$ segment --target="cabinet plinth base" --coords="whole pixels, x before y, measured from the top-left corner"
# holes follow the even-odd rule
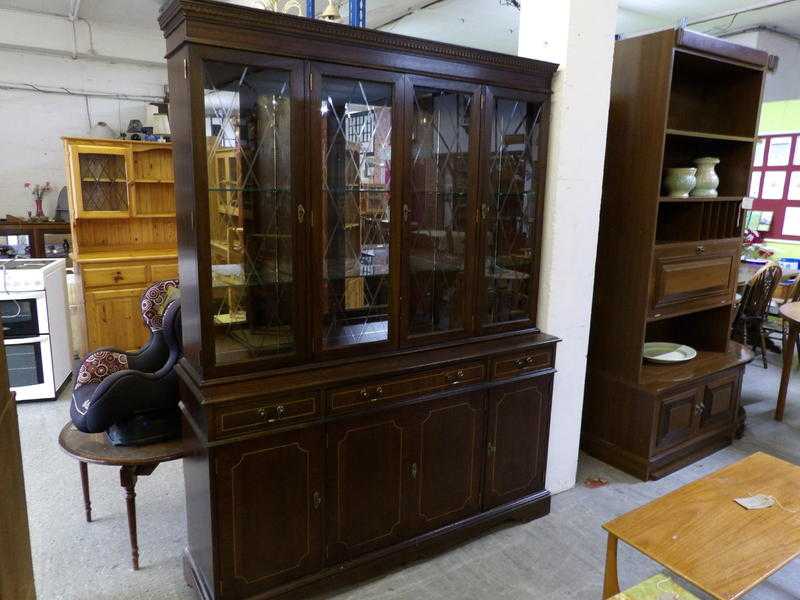
[[[384,573],[393,568],[440,553],[506,521],[528,522],[550,514],[551,494],[545,490],[478,514],[387,548],[326,569],[263,593],[252,596],[247,600],[279,599],[284,600],[306,598],[346,585],[356,583]],[[184,577],[188,585],[192,587],[200,600],[215,600],[214,592],[208,589],[200,572],[196,566],[188,547],[183,554]]]

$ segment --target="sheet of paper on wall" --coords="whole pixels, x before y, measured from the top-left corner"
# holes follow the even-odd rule
[[[746,228],[752,231],[757,231],[758,226],[760,222],[761,211],[750,210],[747,214]]]
[[[756,225],[756,230],[762,232],[768,232],[771,228],[774,211],[759,211],[759,218]]]
[[[786,236],[800,236],[800,207],[788,207],[785,211],[782,234]]]

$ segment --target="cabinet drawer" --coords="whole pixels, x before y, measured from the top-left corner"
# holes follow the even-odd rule
[[[311,420],[320,415],[319,395],[315,392],[305,395],[301,395],[257,401],[225,410],[218,415],[218,431],[221,436],[242,433],[254,429],[277,426],[298,421]]]
[[[554,367],[554,350],[551,346],[546,348],[536,348],[525,351],[507,355],[494,359],[492,363],[492,379],[498,379],[510,378],[529,371],[533,371]]]
[[[737,279],[739,246],[732,242],[703,242],[705,243],[671,244],[657,248],[655,252],[650,297],[649,317],[655,319],[676,313],[689,311],[731,302]]]
[[[178,278],[178,268],[177,264],[155,264],[150,266],[150,274],[151,272],[150,280],[153,282]]]
[[[389,378],[368,383],[340,388],[330,391],[328,397],[329,410],[334,413],[341,413],[356,410],[370,405],[389,403],[469,384],[481,382],[484,378],[485,371],[483,363],[476,362],[401,377]]]
[[[86,287],[96,287],[118,285],[143,284],[147,283],[147,270],[146,265],[136,264],[110,267],[86,267],[82,269],[82,277]]]

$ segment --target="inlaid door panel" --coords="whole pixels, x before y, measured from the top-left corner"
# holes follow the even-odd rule
[[[719,377],[708,382],[703,390],[702,411],[699,426],[701,430],[710,429],[716,427],[729,425],[737,409],[738,390],[740,383],[739,373],[733,373]]]
[[[488,403],[488,420],[483,503],[485,509],[512,501],[543,489],[545,475],[551,401],[552,374],[498,387],[491,390]]]
[[[655,441],[656,450],[666,449],[690,438],[696,429],[699,410],[697,390],[693,388],[662,399],[660,403]]]
[[[217,479],[217,510],[222,553],[220,559],[225,597],[245,598],[317,569],[321,561],[322,463],[322,429],[317,427],[258,439],[224,447],[219,451],[216,459]]]
[[[423,404],[415,412],[416,428],[418,435],[418,465],[412,513],[416,532],[434,529],[478,512],[480,505],[480,486],[484,449],[483,431],[484,392],[456,396]]]
[[[328,501],[327,514],[326,563],[336,563],[400,541],[407,532],[406,498],[412,477],[411,432],[409,428],[408,409],[394,411],[353,419],[330,425],[327,432],[327,472],[326,497]]]

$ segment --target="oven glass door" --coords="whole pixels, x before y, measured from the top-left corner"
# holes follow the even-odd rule
[[[38,300],[36,298],[10,299],[6,296],[0,299],[0,318],[2,319],[3,333],[6,339],[34,337],[40,335],[39,318],[39,312],[37,309]]]
[[[17,400],[51,399],[55,397],[55,390],[52,366],[52,356],[49,335],[42,335],[34,338],[13,339],[5,341],[5,347],[10,388],[16,393]]]
[[[14,388],[38,385],[45,383],[41,346],[39,341],[10,345],[6,345],[6,353],[10,387]]]

